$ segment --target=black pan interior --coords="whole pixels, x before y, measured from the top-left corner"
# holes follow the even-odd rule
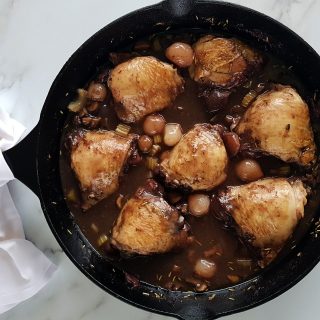
[[[34,133],[37,140],[36,150],[38,185],[33,187],[39,195],[44,213],[54,234],[69,257],[84,274],[105,290],[117,297],[140,307],[157,312],[178,316],[184,319],[211,319],[221,315],[243,310],[271,299],[291,287],[312,269],[320,258],[320,241],[317,236],[319,216],[319,203],[314,203],[315,217],[304,220],[299,232],[308,231],[301,241],[279,262],[256,277],[235,286],[231,290],[223,289],[201,294],[193,293],[172,292],[146,284],[131,289],[126,282],[122,271],[116,269],[98,254],[85,239],[73,221],[72,215],[67,208],[61,186],[59,171],[59,150],[61,133],[67,114],[66,106],[74,97],[77,88],[82,87],[87,81],[106,60],[109,52],[147,35],[170,29],[198,27],[220,33],[232,35],[241,38],[258,49],[270,52],[291,65],[307,89],[306,95],[310,97],[309,103],[315,115],[320,113],[320,95],[318,91],[320,87],[320,58],[305,42],[291,31],[270,18],[245,8],[226,3],[206,1],[200,2],[180,1],[178,6],[175,1],[166,1],[158,5],[142,9],[121,18],[99,31],[77,50],[63,68],[52,85],[41,114],[40,122]]]

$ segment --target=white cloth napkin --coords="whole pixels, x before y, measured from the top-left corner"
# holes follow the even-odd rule
[[[56,268],[45,255],[30,242],[25,239],[22,223],[19,215],[15,207],[6,183],[14,178],[14,177],[1,152],[13,147],[20,139],[25,129],[20,123],[10,118],[7,112],[0,108],[0,314],[8,310],[37,293],[48,281],[56,269]]]

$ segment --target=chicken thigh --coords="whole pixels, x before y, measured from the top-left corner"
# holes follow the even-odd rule
[[[301,181],[297,179],[293,180],[282,178],[267,178],[244,185],[228,187],[215,198],[215,215],[229,226],[234,227],[241,238],[247,241],[254,247],[259,249],[262,257],[265,262],[272,260],[283,246],[292,233],[299,221],[304,215],[304,207],[307,202],[306,195],[306,191]]]
[[[243,142],[249,141],[244,144],[245,148],[254,148],[277,157],[286,162],[295,162],[301,165],[307,165],[315,160],[315,146],[312,128],[311,127],[308,106],[294,89],[289,86],[276,85],[274,89],[266,92],[258,96],[245,113],[242,119],[236,129],[237,134],[241,137]]]
[[[228,89],[237,86],[246,81],[248,75],[262,64],[262,59],[259,54],[254,51],[239,40],[216,37],[212,35],[208,35],[199,39],[194,45],[194,63],[190,68],[190,74],[193,79],[199,83],[221,88]]]
[[[158,253],[164,253],[170,251],[175,248],[183,246],[186,243],[188,231],[183,216],[180,216],[177,210],[169,205],[163,198],[162,194],[158,185],[154,180],[148,180],[145,187],[139,188],[131,199],[126,203],[116,221],[112,231],[111,243],[120,250],[129,253],[134,253],[144,255],[148,255]]]
[[[117,65],[111,72],[108,81],[108,85],[112,93],[115,103],[115,109],[118,116],[122,121],[129,123],[136,122],[148,114],[159,111],[171,105],[179,93],[183,92],[184,82],[183,78],[178,75],[177,70],[170,65],[150,56],[145,57],[137,57]]]
[[[168,186],[181,188],[189,191],[196,190],[210,190],[223,182],[226,178],[226,171],[228,160],[227,153],[223,142],[219,134],[211,124],[197,124],[188,132],[183,136],[179,142],[170,153],[169,157],[161,162],[159,170],[160,175]]]
[[[125,137],[121,136],[113,131],[98,130],[94,131],[79,130],[72,136],[71,143],[71,166],[79,182],[83,200],[82,208],[86,210],[101,200],[107,197],[116,191],[119,186],[119,177],[121,174],[124,166],[133,149],[133,146],[136,136],[131,134]]]

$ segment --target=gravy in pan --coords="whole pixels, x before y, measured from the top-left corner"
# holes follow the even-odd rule
[[[74,121],[74,115],[70,114],[62,139],[60,163],[61,180],[68,205],[84,235],[97,250],[114,264],[128,273],[135,276],[142,281],[176,290],[194,290],[197,280],[193,272],[195,260],[204,256],[213,260],[217,266],[216,275],[207,283],[208,289],[215,289],[227,286],[243,280],[260,269],[254,256],[232,231],[224,229],[223,225],[210,214],[199,218],[186,214],[185,219],[189,224],[196,241],[179,251],[156,255],[124,257],[117,252],[110,252],[109,247],[99,246],[99,238],[103,235],[109,236],[111,228],[120,211],[116,204],[117,197],[122,194],[127,200],[136,191],[139,186],[143,186],[150,173],[145,164],[145,157],[137,166],[131,166],[121,179],[119,190],[109,197],[101,201],[86,212],[81,211],[79,204],[80,194],[78,184],[70,167],[69,153],[64,144],[66,135],[78,126]],[[242,115],[246,108],[240,106],[243,97],[253,88],[257,88],[262,83],[265,91],[272,82],[293,85],[303,96],[305,92],[303,86],[294,74],[290,67],[267,53],[262,53],[266,61],[262,69],[255,74],[248,83],[237,88],[232,94],[227,106],[214,116],[208,112],[203,102],[197,95],[197,85],[189,76],[187,70],[180,70],[181,74],[185,80],[185,91],[174,101],[173,106],[161,112],[167,123],[179,123],[185,134],[194,124],[208,122],[230,126],[227,116]],[[146,40],[153,44],[151,49],[146,49],[142,54],[153,55],[164,60],[163,51],[167,45],[178,40],[185,40],[192,43],[197,37],[197,33],[187,34],[166,33]],[[294,165],[290,165],[271,157],[259,158],[260,164],[266,176],[271,176],[275,174],[287,176],[302,174]],[[110,130],[115,129],[120,122],[117,117],[108,97],[99,110],[97,115],[107,119],[107,124],[99,126]],[[234,173],[234,164],[241,156],[230,158],[227,180],[218,187],[243,184]],[[131,132],[142,134],[142,121],[131,126]],[[305,215],[310,215],[311,211],[308,204],[305,208]],[[186,203],[186,196],[179,202]],[[133,50],[125,47],[126,52]],[[208,193],[212,195],[215,190]],[[162,150],[166,149],[162,144]]]

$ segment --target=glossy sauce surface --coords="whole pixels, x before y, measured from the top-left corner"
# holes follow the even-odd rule
[[[103,200],[86,212],[82,212],[77,201],[68,197],[71,189],[76,195],[76,199],[80,199],[80,193],[77,182],[70,167],[69,153],[64,146],[65,136],[62,142],[60,164],[62,183],[69,207],[74,216],[75,220],[90,243],[103,255],[118,267],[142,280],[152,284],[180,290],[194,290],[194,266],[197,259],[205,257],[215,262],[217,266],[217,272],[207,283],[209,289],[215,289],[231,285],[244,279],[255,272],[260,271],[254,256],[238,239],[232,231],[224,229],[222,224],[211,213],[202,217],[196,217],[186,214],[185,219],[191,225],[192,234],[196,240],[181,251],[151,256],[141,256],[125,257],[117,253],[109,254],[97,244],[100,236],[105,234],[109,236],[112,226],[120,211],[116,204],[116,200],[120,194],[126,199],[130,198],[139,186],[144,185],[145,180],[151,176],[151,172],[146,168],[145,158],[138,165],[130,167],[127,173],[122,176],[119,191],[108,198]],[[199,98],[197,84],[190,79],[186,69],[179,69],[180,74],[185,78],[185,90],[176,100],[172,106],[161,112],[167,122],[180,124],[185,134],[194,124],[208,122],[214,124],[221,124],[230,127],[230,116],[236,117],[242,115],[246,109],[240,106],[242,100],[246,93],[262,84],[264,90],[268,89],[271,83],[290,84],[303,94],[304,88],[291,69],[280,61],[266,53],[262,53],[266,62],[263,68],[251,78],[249,82],[238,88],[232,93],[228,105],[216,115],[212,115],[206,108],[203,100]],[[147,40],[151,44],[151,48],[141,53],[153,55],[165,61],[164,52],[167,45],[182,40],[191,43],[198,35],[185,33],[183,34],[165,34]],[[285,176],[301,174],[295,166],[285,164],[281,161],[271,157],[266,157],[258,159],[265,176],[273,176],[274,172],[279,173],[279,168],[287,167]],[[116,116],[109,97],[102,105],[97,115],[107,119],[106,128],[110,130],[115,129],[120,122]],[[241,156],[230,159],[227,180],[217,188],[209,192],[210,196],[216,193],[217,189],[229,185],[238,185],[242,183],[235,174],[234,166],[240,160]],[[73,115],[69,117],[64,136],[70,133],[75,127],[73,123]],[[142,122],[131,125],[131,132],[142,134]],[[306,216],[311,215],[312,207],[309,203],[306,207]],[[187,203],[187,196],[183,196],[179,203]],[[163,151],[166,147],[161,145]]]

